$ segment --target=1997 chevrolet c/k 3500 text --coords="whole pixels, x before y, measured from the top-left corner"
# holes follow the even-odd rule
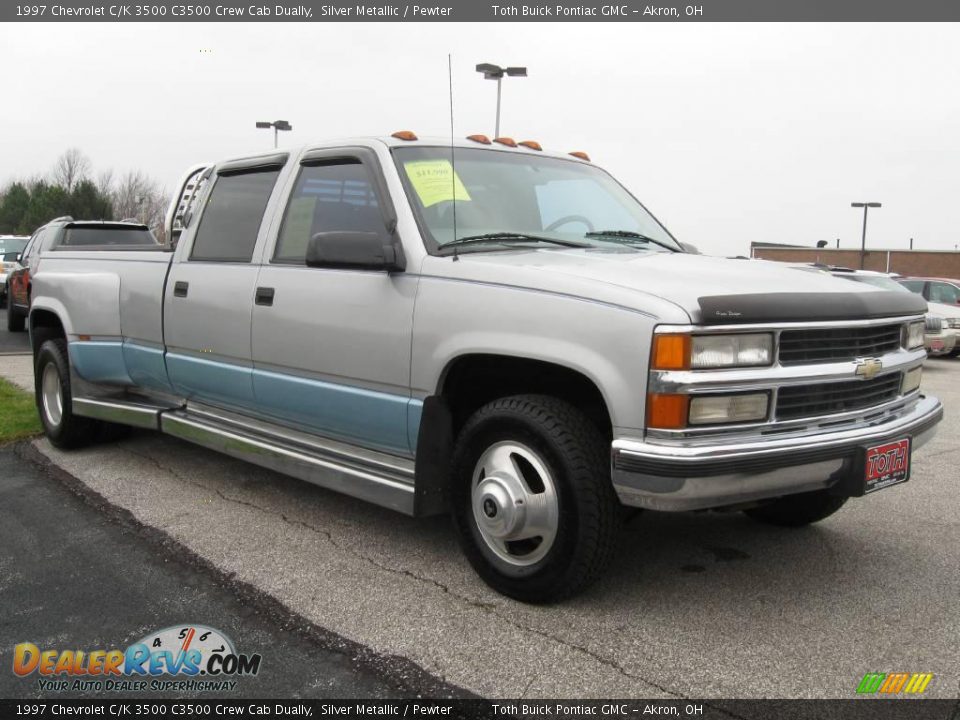
[[[452,511],[468,558],[486,583],[515,598],[541,603],[574,594],[601,573],[615,543],[622,505],[659,510],[738,509],[763,522],[791,527],[823,519],[856,497],[907,480],[912,453],[931,436],[942,415],[941,403],[920,391],[925,304],[922,298],[759,261],[714,258],[688,253],[620,184],[586,159],[476,136],[454,144],[421,140],[406,132],[391,137],[343,141],[212,164],[193,173],[170,217],[181,233],[175,249],[53,248],[41,258],[33,284],[29,324],[35,357],[37,402],[48,437],[59,447],[81,446],[113,423],[152,428],[414,516]]]

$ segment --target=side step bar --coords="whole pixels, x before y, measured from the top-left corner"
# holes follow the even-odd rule
[[[74,398],[71,405],[77,415],[149,429],[158,430],[170,435],[335,491],[410,515],[414,515],[414,461],[398,458],[378,459],[379,453],[351,453],[343,443],[299,442],[293,437],[271,432],[266,427],[243,425],[207,414],[127,399],[104,399]]]

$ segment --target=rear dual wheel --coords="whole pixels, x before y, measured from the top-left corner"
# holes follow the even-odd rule
[[[119,439],[130,431],[129,427],[75,415],[72,410],[72,394],[67,343],[62,339],[44,341],[35,359],[35,390],[36,404],[46,436],[54,446],[63,449],[72,449],[85,446],[98,439],[105,440]]]
[[[620,507],[610,482],[607,445],[595,425],[573,406],[550,396],[523,395],[500,399],[483,406],[465,424],[454,451],[454,478],[451,496],[453,515],[467,559],[485,582],[499,592],[524,602],[542,603],[556,601],[578,593],[601,575],[612,555],[619,525]]]

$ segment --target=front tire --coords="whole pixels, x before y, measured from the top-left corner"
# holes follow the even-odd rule
[[[753,519],[763,523],[783,527],[802,527],[824,519],[838,511],[846,503],[847,498],[830,494],[826,489],[783,497],[761,506],[745,510],[745,514]]]
[[[612,556],[620,520],[620,508],[609,477],[608,448],[596,426],[574,406],[549,396],[523,395],[500,399],[483,406],[465,423],[454,452],[451,496],[453,516],[465,555],[481,578],[496,591],[518,600],[534,603],[552,602],[577,594],[600,576]]]
[[[63,449],[71,449],[90,444],[94,439],[99,429],[99,423],[95,420],[74,415],[72,411],[72,398],[67,343],[62,339],[44,341],[35,360],[35,386],[36,402],[42,424],[47,437],[54,446]]]

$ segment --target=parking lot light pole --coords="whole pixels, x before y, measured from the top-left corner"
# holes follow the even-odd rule
[[[869,208],[879,208],[883,205],[878,202],[852,202],[850,207],[859,208],[863,207],[862,242],[860,256],[860,269],[864,269],[865,263],[865,244],[867,221],[867,216]]]
[[[489,63],[476,64],[476,71],[483,74],[484,79],[497,80],[497,93],[496,120],[494,137],[500,137],[501,84],[504,76],[521,77],[527,77],[527,67],[509,67],[505,68]]]
[[[292,130],[292,126],[288,121],[282,120],[278,120],[273,122],[259,121],[255,122],[258,129],[268,129],[272,127],[274,130],[274,147],[278,148],[278,131],[288,131]]]

